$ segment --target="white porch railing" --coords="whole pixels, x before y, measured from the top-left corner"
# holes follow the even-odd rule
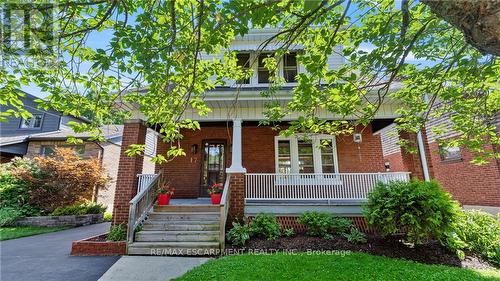
[[[360,200],[366,199],[369,192],[373,189],[377,182],[402,181],[409,181],[410,177],[410,172],[392,172],[390,173],[346,173],[324,174],[246,174],[246,199],[259,200],[330,200],[334,199],[343,200],[347,199]]]
[[[139,174],[137,175],[138,179],[138,186],[137,193],[138,193],[148,186],[149,186],[150,183],[156,178],[157,174]]]
[[[129,211],[129,216],[127,232],[127,242],[132,243],[134,239],[134,234],[136,227],[140,225],[145,219],[148,213],[152,207],[156,199],[156,191],[160,183],[160,174],[156,174],[149,183],[148,185],[143,187],[130,202]]]

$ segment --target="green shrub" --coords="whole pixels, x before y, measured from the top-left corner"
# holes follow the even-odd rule
[[[244,246],[251,236],[251,229],[249,225],[247,224],[241,224],[233,221],[232,226],[233,226],[226,236],[229,241],[234,245],[239,246]]]
[[[295,230],[292,228],[286,228],[285,230],[284,228],[283,235],[287,237],[291,237],[295,235]]]
[[[334,217],[336,216],[332,217],[332,224],[331,228],[334,233],[340,234],[344,234],[349,232],[349,231],[353,226],[352,222],[350,219],[341,217]]]
[[[3,207],[5,208],[0,208],[0,227],[11,225],[20,217],[22,216],[22,214],[19,210],[9,207]]]
[[[125,227],[121,224],[117,225],[111,226],[110,230],[107,236],[107,240],[110,241],[125,241],[126,239],[126,231]]]
[[[453,224],[456,220],[460,210],[458,203],[452,200],[450,195],[441,189],[438,183],[434,181],[430,182],[413,181],[409,182],[400,182],[378,183],[374,189],[368,196],[368,201],[365,207],[365,215],[369,224],[373,226],[383,235],[404,234],[407,242],[418,244],[422,244],[433,238],[438,239],[442,237],[444,233],[448,232]]]
[[[12,208],[18,210],[22,216],[32,216],[39,215],[40,211],[36,207],[29,205],[30,194],[28,186],[25,182],[14,177],[10,170],[12,168],[12,164],[2,164],[0,168],[0,208]]]
[[[265,238],[269,240],[273,240],[279,238],[281,233],[280,232],[280,226],[276,220],[276,218],[274,215],[266,214],[259,214],[251,221],[250,225],[252,233],[260,237]]]
[[[298,222],[306,226],[306,234],[310,236],[323,237],[329,239],[333,236],[329,233],[333,228],[334,224],[334,220],[332,216],[328,213],[317,212],[313,211],[310,212],[305,212],[298,218]]]
[[[458,221],[454,224],[453,228],[442,241],[445,246],[452,250],[456,251],[459,257],[464,258],[464,250],[471,251],[496,264],[496,265],[500,265],[500,218],[481,211],[465,211]]]
[[[107,208],[101,204],[93,203],[84,203],[82,204],[77,204],[69,206],[61,207],[56,208],[51,214],[53,216],[76,215],[97,214],[103,214]]]
[[[343,233],[342,236],[346,238],[349,243],[356,244],[362,244],[367,242],[366,238],[364,233],[358,230],[357,228],[353,227],[350,230],[350,232]]]
[[[105,212],[104,211],[103,220],[107,222],[111,222],[112,220],[112,213],[110,212]]]

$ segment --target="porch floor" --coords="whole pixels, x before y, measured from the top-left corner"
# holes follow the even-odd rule
[[[171,199],[170,201],[170,205],[211,205],[211,199],[209,198],[193,198],[191,199]]]

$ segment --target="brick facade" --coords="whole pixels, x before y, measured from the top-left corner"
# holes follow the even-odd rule
[[[231,150],[232,126],[225,126],[225,124],[206,126],[201,123],[201,130],[182,130],[184,138],[179,142],[187,156],[177,158],[156,168],[157,172],[162,171],[164,179],[168,181],[176,190],[174,198],[189,198],[198,197],[200,193],[201,175],[203,156],[203,140],[221,140],[226,142],[226,168],[231,165]],[[385,172],[380,136],[372,134],[371,126],[367,126],[363,131],[361,127],[356,131],[362,132],[362,143],[354,143],[352,134],[336,137],[337,151],[340,172]],[[275,137],[280,133],[267,126],[246,125],[243,121],[242,134],[242,162],[248,173],[275,173]],[[158,141],[157,152],[165,154],[169,146],[161,141]],[[199,148],[195,154],[191,149],[194,144]]]
[[[444,189],[451,193],[455,199],[465,205],[476,205],[500,207],[500,169],[498,161],[492,160],[487,164],[479,166],[469,162],[473,159],[472,153],[465,149],[461,149],[461,153],[462,159],[457,160],[445,161],[441,160],[439,153],[439,148],[437,142],[432,142],[430,145],[432,168],[434,172],[434,178],[442,185]],[[485,148],[491,150],[491,145]]]
[[[68,144],[64,139],[59,141],[30,141],[28,145],[27,152],[25,156],[28,157],[33,157],[41,154],[42,146],[56,146],[61,147],[68,146]],[[102,159],[103,150],[100,145],[94,142],[84,142],[85,150],[82,156],[86,158],[97,157]]]
[[[124,124],[122,143],[120,154],[119,164],[117,177],[116,188],[114,199],[113,216],[113,223],[114,225],[122,223],[126,224],[128,222],[129,210],[129,201],[136,195],[137,189],[137,174],[142,173],[144,158],[142,155],[131,157],[127,156],[125,152],[131,144],[145,144],[145,140],[147,127],[145,125],[142,121],[134,120],[130,120]]]
[[[343,173],[384,172],[385,170],[382,152],[382,147],[379,135],[373,135],[371,126],[370,125],[365,128],[359,127],[354,131],[362,133],[362,139],[361,143],[354,143],[352,135],[342,135],[337,138],[337,150],[339,165],[339,172]]]

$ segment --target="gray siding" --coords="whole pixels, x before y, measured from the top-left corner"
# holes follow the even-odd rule
[[[398,142],[399,142],[399,137],[397,131],[394,124],[391,125],[383,129],[380,134],[381,138],[381,142],[382,146],[383,156],[387,156],[392,154],[401,152],[401,148]]]
[[[51,110],[45,111],[37,108],[37,104],[34,100],[37,98],[28,94],[24,100],[24,108],[33,114],[43,114],[42,124],[40,128],[28,129],[20,128],[22,118],[9,117],[7,122],[0,122],[0,137],[6,137],[17,136],[35,134],[45,132],[55,131],[59,129],[61,114],[55,111]],[[5,106],[0,106],[0,111],[4,111],[10,108]]]

